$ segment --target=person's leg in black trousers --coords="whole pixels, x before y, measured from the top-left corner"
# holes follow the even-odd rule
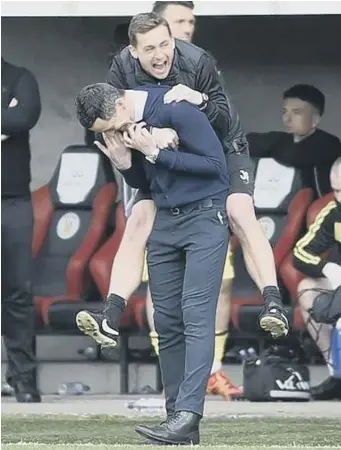
[[[186,351],[186,360],[184,378],[179,390],[175,411],[189,411],[202,417],[207,384],[213,362],[215,341],[215,324],[217,303],[220,291],[229,238],[228,233],[227,219],[225,207],[219,208],[213,207],[212,209],[189,213],[183,222],[183,244],[186,249],[186,265],[182,297],[182,303],[183,319],[185,327]]]
[[[159,340],[159,357],[166,404],[167,415],[174,413],[176,401],[185,370],[185,356],[186,352],[185,345],[184,326],[182,314],[182,294],[185,269],[185,255],[176,245],[172,237],[171,222],[168,215],[164,217],[158,215],[154,223],[154,230],[162,230],[161,236],[157,231],[148,243],[148,268],[152,278],[149,277],[154,307],[154,321]],[[168,234],[168,244],[164,243],[164,233]],[[152,275],[157,271],[157,279]],[[168,364],[169,360],[173,360],[173,364]],[[163,241],[159,241],[160,236]]]
[[[166,396],[167,405],[169,405],[168,393],[177,394],[174,419],[161,429],[148,429],[148,427],[139,427],[137,431],[153,440],[167,443],[199,443],[198,425],[202,416],[207,383],[213,359],[214,349],[216,307],[220,289],[228,242],[227,218],[225,207],[209,207],[190,208],[172,216],[169,212],[158,212],[154,223],[154,227],[148,242],[148,261],[150,285],[154,308],[154,321],[159,338],[160,362]],[[180,336],[180,322],[178,318],[179,290],[182,285],[181,304],[181,319],[184,324],[184,335]],[[185,269],[183,275],[180,261],[185,260]]]
[[[40,397],[36,387],[35,376],[36,363],[33,348],[33,341],[35,333],[35,319],[32,289],[32,249],[33,219],[32,206],[30,198],[2,198],[2,217],[1,232],[2,238],[1,258],[2,262],[2,331],[8,359],[8,365],[6,377],[8,383],[15,388],[17,400],[25,402],[40,401]]]

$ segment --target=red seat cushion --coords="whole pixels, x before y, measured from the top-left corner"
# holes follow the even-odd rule
[[[290,295],[290,299],[293,305],[297,304],[296,303],[297,293],[297,289],[299,284],[305,276],[295,268],[292,263],[292,252],[286,258],[280,268],[279,272],[282,280],[285,286],[288,290]]]

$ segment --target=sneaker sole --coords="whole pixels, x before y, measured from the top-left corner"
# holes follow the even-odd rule
[[[267,316],[260,319],[260,327],[265,331],[270,333],[274,338],[278,338],[282,336],[286,336],[288,333],[288,328],[284,322],[276,317]]]
[[[88,312],[84,311],[80,311],[76,317],[76,323],[78,328],[86,335],[90,337],[94,340],[100,345],[104,348],[107,347],[113,348],[117,346],[117,342],[114,340],[102,334],[100,331],[98,323],[92,317]]]

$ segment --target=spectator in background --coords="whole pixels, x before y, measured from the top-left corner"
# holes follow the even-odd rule
[[[328,306],[328,294],[341,286],[341,157],[339,157],[332,167],[330,175],[331,185],[336,199],[327,204],[320,212],[304,237],[295,245],[293,260],[295,267],[307,276],[299,285],[298,290],[299,303],[304,321],[311,336],[318,346],[328,366],[329,364],[329,353],[331,346],[331,326],[324,324],[317,324],[310,316],[310,309],[314,307],[314,303],[318,297],[323,301],[325,310]],[[330,376],[318,386],[312,388],[312,396],[317,400],[330,400],[336,398],[341,399],[341,379],[337,379]],[[336,246],[335,258],[324,258],[320,256],[332,248]]]
[[[193,36],[195,29],[195,17],[193,12],[194,8],[194,3],[190,1],[179,2],[175,1],[156,1],[153,6],[153,12],[163,17],[168,23],[174,38],[190,42],[192,42]]]
[[[331,191],[330,179],[329,175],[332,164],[341,154],[341,142],[337,137],[318,128],[325,109],[325,98],[323,93],[314,86],[303,84],[297,84],[283,93],[283,124],[288,132],[249,133],[247,136],[250,148],[251,157],[272,157],[281,164],[299,169],[302,173],[303,180],[305,187],[311,187],[314,191],[317,198]]]
[[[2,331],[7,352],[8,362],[6,378],[8,384],[14,388],[17,402],[40,402],[41,398],[36,386],[35,373],[36,363],[33,348],[35,317],[31,284],[33,221],[33,214],[30,193],[30,155],[29,132],[36,124],[40,116],[41,108],[39,89],[35,77],[26,68],[20,68],[10,64],[2,59],[1,71],[2,75],[2,107],[1,138],[2,142],[1,193],[1,233],[2,243],[1,250],[2,272]]]

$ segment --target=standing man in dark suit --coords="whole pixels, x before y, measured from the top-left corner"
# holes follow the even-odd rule
[[[102,83],[85,87],[78,96],[76,102],[78,117],[82,126],[104,134],[107,147],[97,144],[121,172],[131,187],[149,190],[157,208],[153,228],[147,244],[147,251],[150,286],[154,307],[155,326],[159,336],[160,364],[165,392],[167,419],[164,425],[156,427],[141,426],[136,429],[142,435],[155,442],[170,444],[199,444],[199,423],[203,413],[206,388],[213,360],[214,348],[216,307],[220,289],[228,242],[228,229],[226,209],[226,200],[229,188],[229,179],[222,145],[204,113],[188,102],[165,104],[164,97],[170,89],[166,87],[141,87],[135,90],[123,91]],[[130,125],[143,120],[150,126],[175,130],[179,138],[178,149],[159,147],[150,132],[140,124],[130,133],[126,132]],[[126,133],[124,144],[119,132]],[[130,152],[125,145],[135,149]]]
[[[8,364],[6,378],[8,383],[14,388],[17,402],[40,402],[40,396],[36,386],[35,375],[36,364],[33,350],[34,326],[35,319],[33,302],[31,269],[32,264],[33,215],[30,194],[30,155],[29,132],[36,124],[40,116],[41,110],[40,96],[37,81],[30,71],[10,64],[2,59],[2,109],[1,138],[2,142],[1,199],[1,230],[2,244],[1,249],[2,271],[2,330],[8,358]]]

